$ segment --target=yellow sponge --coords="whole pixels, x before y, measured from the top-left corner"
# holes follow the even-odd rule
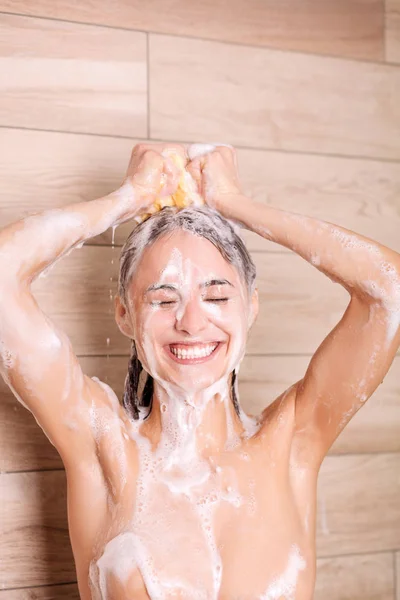
[[[191,205],[199,206],[204,205],[204,201],[197,190],[197,186],[190,173],[186,170],[184,160],[181,155],[177,154],[171,150],[166,149],[162,155],[171,159],[178,168],[180,172],[180,177],[176,191],[173,195],[167,196],[158,196],[146,214],[135,217],[135,219],[138,223],[142,222],[166,206],[176,206],[182,208]],[[161,189],[164,186],[162,182]]]

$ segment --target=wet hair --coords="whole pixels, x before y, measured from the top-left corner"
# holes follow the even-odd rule
[[[166,207],[135,227],[127,239],[121,251],[118,287],[118,292],[123,304],[127,307],[127,292],[128,286],[141,258],[143,251],[164,235],[170,234],[177,230],[184,230],[207,239],[218,249],[225,260],[235,266],[245,286],[250,298],[255,288],[256,269],[252,259],[240,235],[239,227],[232,221],[226,219],[216,211],[204,206],[196,207],[192,206],[179,210],[174,207]],[[146,374],[137,356],[135,341],[132,339],[132,346],[122,403],[130,415],[136,420],[141,418],[141,409],[147,409],[144,419],[151,413],[154,384],[151,374]],[[231,394],[234,407],[239,416],[240,412],[237,397],[237,385],[235,369],[232,373],[231,386]],[[143,386],[142,376],[147,376]],[[143,392],[138,393],[141,387]]]

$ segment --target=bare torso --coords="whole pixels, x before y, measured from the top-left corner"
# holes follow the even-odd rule
[[[77,460],[77,466],[67,468],[69,525],[82,600],[179,599],[228,599],[309,600],[312,596],[315,578],[315,514],[317,473],[299,462],[293,448],[293,400],[289,395],[284,403],[274,403],[262,428],[254,436],[236,443],[222,453],[202,458],[188,469],[170,453],[160,453],[127,417],[123,408],[117,409],[119,417],[115,420],[115,402],[100,409],[102,433],[96,441],[97,457],[91,465]]]

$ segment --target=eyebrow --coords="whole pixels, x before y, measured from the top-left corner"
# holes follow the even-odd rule
[[[234,287],[232,283],[225,279],[211,279],[199,285],[200,288],[221,285],[228,285]],[[170,284],[152,284],[147,288],[145,293],[156,290],[162,289],[166,289],[174,291],[178,290],[176,285]]]

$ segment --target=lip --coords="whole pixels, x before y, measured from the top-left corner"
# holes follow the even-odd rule
[[[216,341],[217,345],[211,354],[205,357],[185,358],[186,359],[179,358],[171,352],[169,343],[165,348],[167,353],[175,362],[180,364],[189,365],[203,363],[213,359],[220,349],[222,342],[217,342]],[[189,344],[183,343],[182,345],[184,345],[189,347],[197,345],[193,343]],[[209,343],[215,343],[214,341]]]

